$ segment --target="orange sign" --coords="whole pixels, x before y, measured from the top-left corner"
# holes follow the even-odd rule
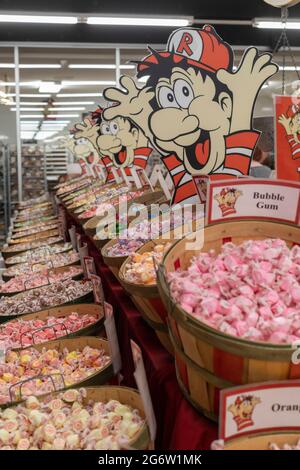
[[[292,96],[275,96],[275,118],[276,140],[276,151],[275,155],[276,161],[275,165],[278,179],[290,180],[300,182],[300,100]]]

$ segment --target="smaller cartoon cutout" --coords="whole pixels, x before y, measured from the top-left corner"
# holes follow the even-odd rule
[[[299,104],[293,104],[289,106],[289,107],[286,113],[279,116],[278,121],[283,127],[286,133],[286,136],[290,147],[291,153],[291,157],[293,160],[300,159],[300,108]]]
[[[236,208],[235,208],[237,200],[243,193],[240,191],[234,188],[223,188],[220,193],[214,196],[214,199],[217,200],[220,209],[222,214],[222,218],[236,213]]]
[[[245,396],[247,395],[243,395],[237,397],[234,403],[229,406],[228,409],[232,414],[237,427],[237,430],[240,431],[246,428],[254,425],[253,414],[255,408],[260,402],[261,404],[261,399],[257,397],[251,395]]]
[[[93,120],[86,118],[83,123],[75,126],[77,130],[75,137],[87,139],[94,148],[100,155],[103,163],[107,171],[107,181],[112,181],[115,179],[111,168],[124,168],[129,176],[130,174],[130,168],[134,166],[138,168],[145,169],[152,150],[148,145],[148,141],[141,130],[134,126],[130,120],[121,116],[109,121],[104,120],[103,115],[103,110],[99,108],[92,116]]]

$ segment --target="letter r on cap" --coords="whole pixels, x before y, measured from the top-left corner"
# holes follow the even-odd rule
[[[185,51],[188,56],[191,56],[193,53],[192,49],[190,48],[190,44],[192,44],[193,40],[193,38],[191,34],[187,32],[183,33],[183,34],[179,44],[177,48],[177,53],[181,54]]]

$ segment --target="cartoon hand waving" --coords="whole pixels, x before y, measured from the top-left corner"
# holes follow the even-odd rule
[[[97,137],[98,139],[99,133],[99,125],[92,123],[89,118],[85,118],[83,122],[83,124],[76,124],[75,127],[78,132],[77,131],[74,135],[75,139],[85,138],[90,141],[90,142],[96,150],[98,153]]]
[[[280,117],[279,115],[278,121],[284,128],[287,134],[291,133],[290,132],[290,130],[291,118],[286,116],[283,113]]]
[[[105,90],[104,95],[108,101],[117,102],[118,104],[109,108],[104,111],[104,119],[108,120],[108,121],[120,116],[131,119],[136,125],[142,129],[147,137],[150,137],[149,134],[148,118],[152,111],[152,108],[150,102],[154,96],[154,93],[149,91],[149,88],[139,89],[132,78],[125,76],[121,76],[120,83],[124,90],[125,91],[114,88],[109,88]]]
[[[236,72],[232,73],[224,69],[219,70],[217,73],[218,80],[227,86],[232,93],[233,97],[233,101],[232,120],[230,132],[236,132],[241,130],[250,128],[256,95],[257,95],[264,82],[278,71],[278,66],[271,61],[271,54],[265,54],[259,55],[257,49],[253,47],[246,51]]]

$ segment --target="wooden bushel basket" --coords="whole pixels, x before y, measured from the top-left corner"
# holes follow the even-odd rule
[[[245,240],[252,239],[280,238],[286,241],[289,247],[300,242],[300,231],[297,227],[284,224],[251,220],[253,221],[230,222],[213,225],[205,228],[204,237],[204,246],[196,250],[186,250],[186,244],[188,240],[184,238],[173,245],[164,257],[163,265],[158,274],[158,288],[167,309],[169,317],[170,334],[174,345],[178,380],[180,386],[184,394],[194,406],[211,419],[217,420],[219,409],[219,391],[224,388],[243,384],[300,378],[300,365],[291,364],[292,346],[250,341],[227,335],[208,326],[190,315],[171,299],[166,274],[180,268],[184,270],[190,265],[191,258],[201,251],[206,252],[213,248],[219,253],[223,243],[228,242],[239,244]]]
[[[14,227],[13,230],[13,235],[17,234],[21,234],[23,232],[29,230],[27,229],[37,228],[41,227],[42,230],[48,229],[44,227],[46,227],[53,224],[58,224],[58,220],[55,216],[54,218],[49,220],[38,222],[36,224],[32,224],[31,226]]]
[[[17,276],[14,275],[16,274],[10,274],[8,273],[8,269],[16,268],[21,265],[27,263],[18,263],[20,264],[15,264],[8,267],[7,268],[2,274],[3,280],[8,281],[12,278]],[[63,268],[68,266],[79,265],[80,263],[80,259],[76,259],[78,260],[72,261],[57,267],[58,268]],[[35,274],[39,272],[40,271],[34,271]],[[41,264],[39,263],[34,263],[37,264]],[[47,269],[46,266],[45,269]],[[46,262],[47,264],[47,259]],[[52,268],[55,269],[57,268]],[[29,274],[31,273],[26,273]]]
[[[106,386],[91,386],[85,387],[86,393],[86,397],[84,398],[83,405],[87,405],[89,401],[101,402],[106,403],[111,400],[118,400],[121,404],[129,406],[133,409],[138,410],[141,416],[145,421],[140,429],[126,445],[126,449],[135,450],[149,450],[153,449],[153,444],[150,439],[150,434],[146,419],[143,403],[140,395],[138,391],[134,389],[126,387],[104,385]],[[40,401],[49,397],[49,396],[54,399],[58,397],[64,390],[60,390],[49,394],[45,394],[38,397]]]
[[[54,305],[50,308],[59,307],[59,308],[63,306],[70,305],[70,306],[85,303],[92,303],[94,299],[93,292],[91,288],[91,291],[73,300],[69,300],[59,305]],[[28,312],[24,312],[24,313],[13,315],[0,315],[0,324],[6,321],[16,319],[22,317],[27,314],[28,314]],[[15,295],[21,297],[21,296],[28,291],[25,291],[18,294]],[[44,310],[38,310],[40,311],[32,312],[33,313],[37,313],[42,311]]]
[[[115,245],[115,243],[119,240],[109,240],[103,247],[102,246],[101,253],[104,262],[109,268],[110,270],[119,281],[119,272],[120,268],[124,262],[127,258],[127,256],[111,256],[107,253],[110,248]]]
[[[73,266],[74,265],[68,265],[70,266],[65,266],[57,268],[53,268],[48,270],[48,275],[54,274],[54,275],[68,271],[69,268]],[[1,297],[2,296],[12,296],[26,291],[27,290],[32,290],[28,288],[24,289],[20,291],[6,292],[0,292]],[[77,280],[82,279],[83,275],[83,271],[82,269],[78,272],[79,273],[74,275],[70,275],[64,279],[72,279]],[[41,287],[43,286],[38,286]]]
[[[33,247],[26,250],[23,249],[25,248],[19,249],[18,244],[14,244],[10,246],[2,249],[2,255],[4,259],[10,258],[12,256],[19,255],[19,254],[24,252],[25,251],[34,250],[40,247]],[[42,238],[43,243],[42,247],[43,246],[55,244],[63,244],[65,243],[63,239],[61,238],[57,241],[50,241],[49,242],[47,238],[43,239]],[[12,247],[18,249],[14,251],[11,251]]]
[[[110,356],[109,348],[109,344],[107,340],[101,338],[97,338],[89,336],[81,336],[81,337],[62,339],[47,342],[37,345],[31,346],[27,349],[31,349],[33,348],[41,352],[44,348],[51,349],[55,349],[60,352],[66,347],[69,351],[77,350],[82,351],[84,347],[89,346],[92,348],[104,350],[106,355]],[[110,361],[107,365],[98,371],[84,379],[71,385],[66,385],[63,380],[63,377],[58,379],[61,383],[62,387],[59,387],[59,391],[66,390],[66,389],[93,386],[104,385],[113,378],[114,374],[112,362]],[[22,380],[20,383],[16,383],[13,387],[15,391],[19,391],[19,399],[15,399],[0,405],[0,408],[5,408],[8,406],[12,406],[20,402],[23,398],[20,391],[20,386],[22,386]],[[55,377],[55,374],[51,375],[46,374],[45,378]],[[61,376],[63,374],[56,374],[57,376]],[[34,380],[35,376],[32,376],[32,380]],[[39,377],[43,377],[42,373]],[[24,348],[23,351],[28,348]]]
[[[79,336],[91,336],[95,335],[99,336],[104,334],[104,314],[102,306],[95,304],[78,304],[76,305],[71,305],[52,308],[35,313],[22,315],[22,321],[24,322],[32,320],[45,320],[49,317],[61,318],[69,315],[74,312],[78,313],[79,317],[87,314],[94,315],[97,319],[94,323],[71,333],[67,333],[63,336],[60,336],[59,339],[76,337]],[[0,327],[0,332],[2,326],[5,326],[11,322],[11,319],[9,321],[2,323]],[[23,333],[30,337],[31,335],[34,343],[34,331],[33,334],[29,333]],[[45,326],[44,330],[50,329],[50,326]]]
[[[53,230],[48,230],[38,233],[34,234],[30,236],[26,236],[16,239],[12,239],[9,243],[9,245],[30,242],[39,240],[43,238],[54,237],[52,236],[56,236],[60,235],[58,229],[51,229]]]
[[[130,259],[128,256],[122,265],[119,271],[119,280],[122,286],[131,297],[133,301],[145,320],[155,332],[160,341],[170,354],[175,354],[169,338],[167,320],[167,312],[162,302],[158,292],[157,284],[147,285],[133,283],[126,280],[125,274],[127,265]],[[149,241],[136,252],[141,253],[153,250],[156,244],[165,244],[171,241],[168,239],[160,239]]]
[[[27,251],[23,251],[16,255],[7,259],[6,258],[5,265],[7,266],[19,264],[21,264],[25,261],[16,261],[15,258],[23,256],[26,252]],[[55,253],[51,253],[54,255],[58,254],[65,253],[72,250],[72,246],[71,244],[67,244],[69,245],[67,246],[62,245],[61,250]],[[27,260],[30,261],[30,258]],[[31,250],[26,250],[29,251]],[[37,263],[39,262],[38,260]]]

